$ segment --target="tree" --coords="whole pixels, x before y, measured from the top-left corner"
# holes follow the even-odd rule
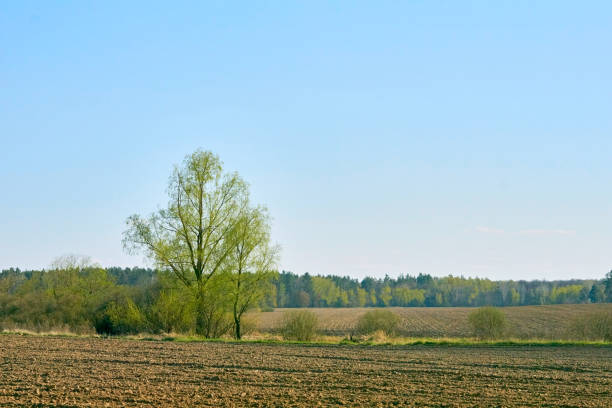
[[[419,306],[423,304],[425,300],[424,294],[424,290],[420,289],[410,289],[406,287],[396,287],[392,289],[392,302],[397,306]]]
[[[604,301],[605,297],[604,286],[599,284],[595,283],[589,292],[589,299],[591,303],[599,303]]]
[[[611,271],[606,274],[606,276],[604,281],[605,283],[605,291],[606,301],[608,302],[612,302],[612,271]]]
[[[175,166],[168,185],[169,202],[167,208],[160,210],[145,219],[135,214],[128,218],[123,240],[124,248],[131,253],[142,251],[157,264],[158,268],[171,271],[186,287],[190,288],[195,298],[196,312],[196,332],[203,333],[207,319],[201,308],[205,305],[205,292],[208,282],[222,271],[229,256],[236,246],[232,240],[236,235],[232,233],[246,209],[248,202],[248,189],[246,183],[235,173],[228,174],[223,173],[221,160],[211,152],[198,150],[186,157],[181,167]]]
[[[385,284],[385,285],[381,290],[379,298],[384,306],[390,306],[392,297],[391,287],[387,285],[389,284]]]
[[[374,288],[370,289],[368,293],[369,303],[370,306],[376,306],[377,304],[377,298],[376,293]]]
[[[229,259],[229,274],[232,285],[232,309],[234,325],[234,337],[239,340],[242,336],[241,329],[241,321],[243,314],[257,302],[262,299],[269,290],[278,256],[279,248],[270,246],[270,235],[269,218],[265,209],[261,207],[246,210],[233,230],[234,237],[232,240],[234,247]]]
[[[334,282],[330,279],[324,277],[316,276],[312,278],[313,287],[313,291],[315,296],[315,306],[322,307],[327,307],[334,306],[340,297],[340,290]]]
[[[360,288],[356,288],[355,291],[356,304],[353,306],[359,307],[363,307],[366,305],[367,301],[367,293],[364,289]]]
[[[580,293],[581,286],[577,285],[570,285],[562,287],[554,287],[550,294],[550,303],[558,303],[562,304],[567,303],[576,303]]]
[[[311,298],[309,294],[305,291],[301,290],[297,293],[296,297],[297,297],[296,303],[297,307],[308,307],[310,306]]]
[[[515,288],[511,288],[510,291],[510,304],[515,306],[520,304],[520,298],[521,300],[520,294]]]

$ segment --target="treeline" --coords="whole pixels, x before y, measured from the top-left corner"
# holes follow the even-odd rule
[[[234,332],[234,323],[230,312],[232,304],[232,281],[229,275],[220,274],[212,281],[205,300],[196,303],[186,288],[170,273],[144,268],[102,268],[72,261],[59,267],[38,271],[22,271],[13,268],[0,272],[0,327],[19,327],[37,330],[50,330],[60,328],[83,332],[94,330],[99,333],[114,334],[145,332],[197,332],[207,337],[217,337]],[[269,310],[275,307],[376,307],[399,306],[507,306],[573,303],[612,302],[612,271],[602,280],[534,281],[493,281],[486,279],[455,277],[434,277],[425,275],[378,279],[366,278],[360,281],[348,277],[299,275],[285,271],[269,275],[258,298],[249,307],[253,309]],[[193,316],[205,316],[205,322],[200,324],[200,331]],[[249,330],[248,323],[244,323],[243,331]],[[195,306],[203,309],[194,314]]]
[[[382,307],[395,306],[408,307],[423,306],[427,307],[488,306],[512,306],[558,304],[612,302],[612,271],[602,280],[526,281],[494,281],[487,279],[456,277],[434,277],[424,274],[416,276],[402,275],[395,279],[387,276],[382,280],[368,277],[360,281],[349,277],[299,275],[283,271],[274,282],[276,292],[274,298],[270,303],[277,307]]]
[[[95,329],[99,333],[114,334],[136,332],[145,328],[142,311],[149,305],[153,306],[160,295],[161,282],[159,273],[149,269],[133,268],[104,268],[73,263],[73,264],[47,270],[33,270],[21,271],[17,268],[0,271],[0,328],[10,328],[15,327],[39,331],[58,330],[67,330],[79,332],[89,332]]]
[[[143,268],[104,268],[71,258],[63,258],[60,266],[41,271],[35,270],[21,271],[17,268],[0,271],[0,330],[16,328],[43,331],[65,330],[79,333],[122,334],[174,332],[187,333],[196,333],[209,338],[235,334],[236,324],[232,311],[237,299],[233,286],[235,282],[229,272],[220,273],[212,279],[204,299],[196,299],[191,291],[180,282],[173,273]],[[258,308],[263,295],[272,292],[271,280],[262,282],[251,279],[256,275],[245,273],[241,282],[249,287],[252,303],[241,302],[251,308]],[[251,328],[243,326],[243,332]],[[255,283],[261,290],[254,288]]]

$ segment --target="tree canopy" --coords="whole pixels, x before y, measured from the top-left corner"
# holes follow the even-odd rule
[[[168,183],[169,202],[167,207],[146,218],[136,215],[129,216],[123,242],[126,249],[132,253],[142,251],[152,260],[159,269],[172,272],[176,278],[191,290],[196,303],[195,310],[198,331],[207,333],[211,326],[212,307],[218,310],[223,301],[217,292],[222,291],[224,278],[232,282],[232,302],[236,336],[240,338],[240,317],[262,294],[260,288],[275,266],[276,250],[270,248],[269,218],[264,207],[250,207],[248,184],[236,173],[225,173],[219,157],[208,151],[198,150],[186,157],[181,166],[176,166]]]

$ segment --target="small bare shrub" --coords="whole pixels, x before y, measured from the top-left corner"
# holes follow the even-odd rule
[[[371,334],[366,340],[375,344],[383,344],[388,343],[389,339],[387,334],[386,334],[384,330],[377,330]]]
[[[362,315],[357,324],[356,330],[358,334],[368,334],[381,331],[387,336],[392,336],[396,334],[400,319],[398,315],[389,310],[376,309],[369,311]]]
[[[506,321],[504,313],[500,310],[494,307],[483,307],[471,312],[468,316],[468,320],[475,336],[481,339],[495,339],[503,336],[506,326]]]
[[[307,310],[298,310],[294,311],[284,312],[281,327],[281,332],[285,340],[310,341],[316,338],[318,326],[318,319],[315,313]]]
[[[588,314],[574,319],[569,326],[569,336],[576,339],[600,341],[612,341],[612,312],[606,311],[601,311]]]

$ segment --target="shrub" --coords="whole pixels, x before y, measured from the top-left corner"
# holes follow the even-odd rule
[[[288,311],[284,313],[281,327],[281,331],[284,339],[288,340],[307,341],[313,340],[317,336],[318,319],[315,313],[305,310]]]
[[[360,334],[369,334],[378,331],[382,331],[387,336],[392,336],[396,333],[400,320],[398,315],[389,310],[384,310],[378,309],[369,311],[362,315],[357,324],[356,331]]]
[[[151,328],[153,332],[178,333],[187,333],[194,327],[194,304],[188,297],[176,290],[162,290],[154,303],[149,309],[147,315]]]
[[[606,341],[612,341],[612,312],[603,311],[589,314],[588,315],[579,317],[570,323],[569,332],[570,337],[583,340]]]
[[[144,330],[146,325],[144,317],[138,308],[131,299],[124,299],[118,303],[116,302],[110,302],[100,317],[96,320],[95,325],[96,331],[101,334],[108,334],[112,335],[123,334],[135,334]]]
[[[368,336],[367,341],[376,344],[384,344],[389,342],[388,335],[382,330],[376,330],[375,332]]]
[[[502,336],[506,327],[506,323],[505,316],[501,310],[493,307],[482,307],[470,313],[468,317],[469,322],[473,330],[475,336],[482,339],[494,339]]]

